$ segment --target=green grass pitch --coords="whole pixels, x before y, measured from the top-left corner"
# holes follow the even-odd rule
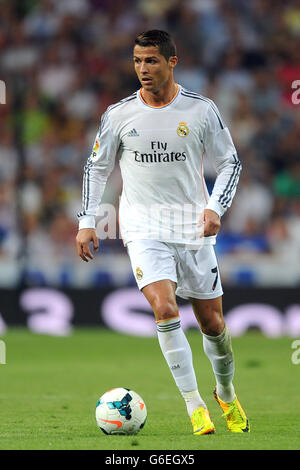
[[[156,338],[141,338],[125,336],[105,329],[75,329],[70,337],[52,337],[33,334],[27,330],[11,328],[2,339],[6,345],[6,364],[0,365],[0,406],[1,410],[0,449],[37,450],[81,449],[92,450],[243,450],[300,449],[299,431],[300,425],[299,399],[300,365],[294,365],[291,360],[291,338],[268,339],[257,332],[250,332],[242,337],[233,338],[236,367],[234,384],[240,401],[246,412],[251,424],[251,434],[233,434],[228,431],[220,410],[212,395],[214,379],[210,364],[203,351],[200,332],[193,330],[186,333],[192,348],[200,392],[206,402],[217,429],[216,435],[193,436],[184,403],[162,356]],[[100,395],[110,388],[120,386],[132,388],[144,398],[148,411],[148,417],[144,429],[136,436],[106,436],[97,428],[94,415],[96,403]]]

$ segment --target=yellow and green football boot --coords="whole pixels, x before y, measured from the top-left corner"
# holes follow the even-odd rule
[[[210,434],[215,433],[215,428],[214,424],[211,420],[209,413],[207,409],[203,407],[200,407],[194,411],[192,417],[191,416],[191,421],[193,428],[193,434],[195,435],[199,435]]]
[[[250,432],[250,425],[245,413],[236,397],[232,402],[228,403],[223,402],[218,396],[215,388],[214,392],[214,397],[219,404],[223,412],[223,416],[226,420],[228,429],[232,432],[237,433],[241,433]]]

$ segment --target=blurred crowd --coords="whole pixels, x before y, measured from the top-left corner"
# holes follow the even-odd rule
[[[0,260],[42,258],[46,259],[75,257],[76,214],[81,208],[82,169],[91,149],[103,111],[111,104],[129,95],[139,87],[133,68],[132,47],[135,36],[148,29],[164,29],[173,34],[178,48],[179,63],[175,71],[175,80],[185,87],[215,100],[230,130],[243,165],[243,171],[234,203],[223,219],[223,226],[217,245],[219,255],[281,256],[285,260],[300,261],[300,163],[299,159],[300,119],[299,107],[300,95],[296,90],[300,85],[300,7],[298,1],[244,0],[0,0],[0,79],[6,83],[6,104],[0,104]],[[122,186],[119,169],[117,164],[106,188],[104,200],[117,206]],[[102,252],[125,252],[121,240],[108,240],[101,244]],[[215,177],[214,169],[208,165],[205,170],[210,190]]]

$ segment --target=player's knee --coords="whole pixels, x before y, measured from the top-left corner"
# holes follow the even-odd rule
[[[222,315],[218,312],[213,312],[212,315],[201,324],[201,329],[204,334],[211,336],[217,336],[221,334],[223,332],[225,325],[224,319]]]
[[[179,313],[177,305],[173,302],[172,301],[166,300],[155,299],[152,305],[153,310],[155,315],[156,321],[161,321],[168,320],[172,318],[179,316]]]

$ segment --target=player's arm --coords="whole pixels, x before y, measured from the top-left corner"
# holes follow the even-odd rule
[[[97,250],[99,246],[98,238],[96,234],[95,217],[103,195],[107,180],[114,166],[115,158],[119,145],[118,139],[114,134],[109,119],[108,113],[106,112],[102,115],[100,127],[95,140],[92,152],[84,168],[82,194],[82,210],[77,215],[79,222],[79,229],[76,238],[76,244],[77,252],[81,259],[88,262],[88,258],[93,260],[93,256],[90,247],[90,243],[92,242],[94,250]]]
[[[239,159],[229,131],[221,119],[219,112],[215,104],[212,101],[207,112],[206,123],[203,140],[206,155],[213,163],[216,169],[217,175],[213,190],[199,222],[199,226],[203,225],[203,236],[210,236],[215,235],[219,232],[221,225],[221,218],[226,211],[231,205],[236,189],[238,183],[241,170],[241,163]]]

